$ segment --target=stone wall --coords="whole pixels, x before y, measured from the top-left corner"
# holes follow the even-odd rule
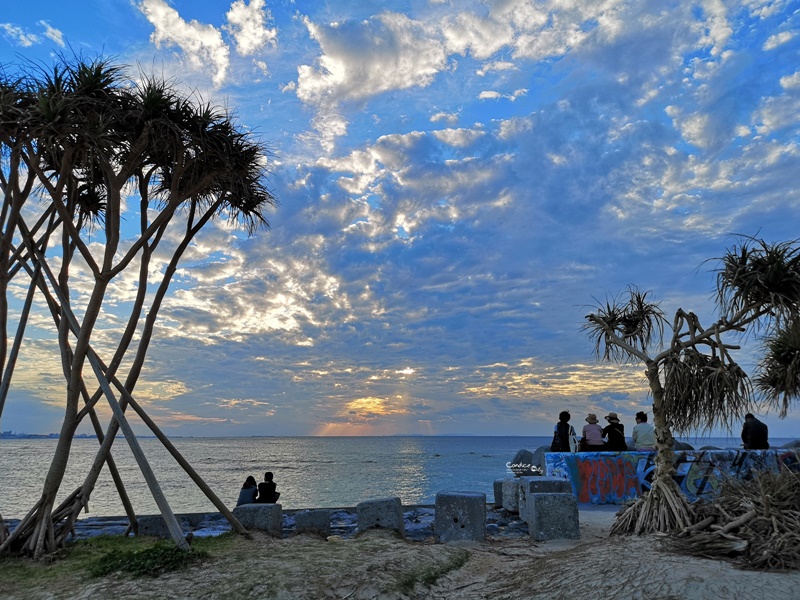
[[[546,453],[545,458],[546,475],[568,479],[579,502],[589,502],[595,504],[620,504],[639,495],[649,489],[655,470],[655,452],[632,452],[619,452]],[[796,449],[748,450],[675,450],[676,481],[689,500],[714,495],[726,477],[749,478],[753,470],[777,472],[782,464],[800,472],[800,458]]]

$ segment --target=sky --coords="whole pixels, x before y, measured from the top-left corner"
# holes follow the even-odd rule
[[[629,2],[618,0],[247,1],[159,0],[3,1],[0,13],[0,64],[52,64],[58,54],[112,57],[135,73],[155,73],[229,110],[271,149],[269,185],[280,203],[266,214],[272,228],[248,237],[215,220],[188,252],[166,301],[136,397],[168,435],[549,435],[560,410],[571,410],[573,424],[581,426],[587,413],[617,412],[629,431],[635,413],[651,406],[641,364],[600,364],[581,325],[593,306],[634,285],[651,292],[670,319],[678,308],[696,312],[706,326],[714,320],[714,260],[747,234],[773,242],[800,238],[800,134],[800,4],[787,0]],[[63,415],[64,386],[57,346],[43,324],[26,342],[0,429],[30,432],[58,431]],[[135,276],[112,281],[101,337],[119,330],[114,310],[130,295]],[[796,406],[784,421],[774,412],[761,413],[773,436],[799,437],[800,411]],[[740,340],[739,363],[750,368],[759,349],[757,337]]]

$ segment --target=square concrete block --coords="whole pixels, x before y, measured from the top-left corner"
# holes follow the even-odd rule
[[[528,506],[527,499],[530,494],[539,493],[567,493],[572,494],[572,488],[569,480],[550,476],[535,476],[531,477],[519,477],[518,510],[520,517],[523,521],[529,522]]]
[[[472,541],[484,541],[486,525],[486,497],[485,493],[470,492],[445,491],[437,493],[435,500],[435,530],[441,542],[447,542],[463,540]]]
[[[527,495],[527,508],[529,533],[535,540],[580,539],[578,506],[576,497],[571,493],[535,493]]]
[[[518,513],[519,511],[518,499],[520,480],[517,478],[508,478],[502,480],[502,507],[507,511],[511,513]]]
[[[233,514],[241,523],[245,528],[265,531],[276,537],[282,537],[282,506],[279,504],[270,504],[254,503],[252,504],[245,504],[238,506],[233,509]]]
[[[331,510],[320,509],[318,510],[306,510],[295,513],[296,533],[306,532],[317,533],[326,537],[331,535]]]
[[[503,479],[498,479],[493,481],[494,501],[493,507],[497,508],[502,507],[502,497]]]
[[[171,534],[162,515],[150,515],[140,516],[137,518],[138,526],[138,535],[147,536],[151,536],[163,538],[171,538]],[[187,520],[182,518],[178,515],[175,515],[185,536],[192,529],[191,525]]]
[[[368,500],[359,503],[356,508],[357,518],[357,525],[359,533],[371,528],[380,528],[393,529],[399,532],[401,536],[405,536],[403,514],[401,501],[399,497],[393,497]]]

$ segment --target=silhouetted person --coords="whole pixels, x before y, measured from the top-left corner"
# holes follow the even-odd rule
[[[624,432],[624,426],[620,421],[616,412],[610,412],[604,419],[609,423],[603,430],[603,437],[608,439],[604,450],[611,451],[627,451],[627,445]]]
[[[245,481],[240,491],[236,506],[244,504],[255,503],[258,491],[258,487],[255,478],[252,476],[248,476]]]
[[[261,503],[276,503],[280,495],[276,490],[276,485],[273,481],[273,472],[266,472],[264,476],[264,482],[258,484],[258,497],[256,502]]]
[[[576,435],[574,428],[569,423],[571,416],[568,411],[562,411],[559,415],[559,422],[555,425],[553,441],[551,445],[551,452],[571,452],[570,438],[574,438]]]
[[[745,449],[769,449],[768,436],[768,426],[759,420],[751,413],[746,413],[741,435]]]

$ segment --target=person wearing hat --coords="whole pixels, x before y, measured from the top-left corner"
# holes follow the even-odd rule
[[[743,425],[741,436],[745,449],[753,450],[758,449],[769,449],[768,436],[768,426],[759,420],[751,413],[745,414],[745,421]]]
[[[590,413],[585,420],[587,423],[582,430],[582,446],[585,451],[602,451],[607,450],[603,441],[603,429],[599,424],[596,414]]]
[[[606,446],[606,451],[627,451],[627,446],[624,432],[624,428],[615,412],[610,412],[604,419],[609,423],[602,431],[605,438],[607,439]]]

